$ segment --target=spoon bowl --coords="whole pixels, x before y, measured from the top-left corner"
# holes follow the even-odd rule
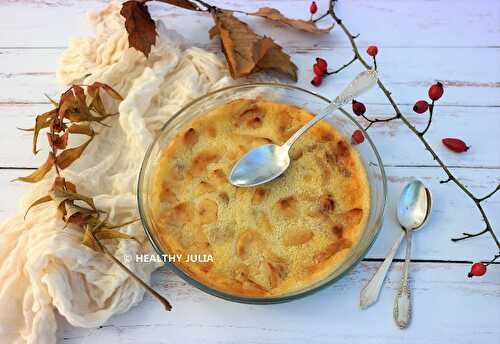
[[[398,205],[397,212],[397,218],[402,227],[406,229],[417,230],[422,228],[428,218],[432,208],[432,201],[430,192],[420,180],[414,180],[406,185],[401,194]]]
[[[281,175],[288,167],[290,163],[288,152],[283,146],[272,144],[265,144],[249,151],[233,166],[231,173],[231,183],[236,186],[245,187],[250,187],[262,184],[272,180]]]

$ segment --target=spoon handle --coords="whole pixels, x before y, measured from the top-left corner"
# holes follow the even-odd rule
[[[360,73],[355,77],[331,103],[301,128],[294,133],[283,145],[284,148],[289,149],[302,134],[319,121],[325,117],[331,114],[340,107],[348,103],[358,96],[372,87],[377,83],[378,77],[376,70],[368,70]]]
[[[389,268],[400,245],[405,234],[405,232],[401,231],[400,236],[396,240],[387,255],[383,262],[379,267],[376,272],[369,281],[365,287],[361,290],[360,295],[360,308],[365,309],[377,301],[381,290],[382,285],[386,277]]]
[[[403,276],[400,287],[396,295],[393,313],[394,319],[399,328],[403,329],[408,327],[411,317],[411,301],[409,283],[409,268],[411,256],[411,242],[412,230],[405,230],[406,234],[406,256],[404,266],[404,271]]]

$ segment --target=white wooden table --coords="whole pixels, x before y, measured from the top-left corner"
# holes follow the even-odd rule
[[[114,317],[100,329],[74,329],[61,319],[58,337],[61,343],[423,343],[500,343],[500,266],[492,266],[486,277],[471,280],[465,277],[471,261],[488,259],[497,251],[493,241],[487,236],[452,244],[449,238],[462,232],[480,230],[483,225],[474,205],[452,184],[440,185],[443,174],[417,140],[399,123],[393,122],[387,125],[378,124],[370,131],[379,148],[388,173],[389,197],[385,221],[378,239],[363,261],[338,283],[312,296],[291,303],[267,306],[254,306],[230,303],[205,294],[190,286],[165,268],[154,273],[153,284],[172,301],[175,310],[166,314],[160,305],[147,296],[141,304],[126,314]],[[426,117],[410,115],[413,102],[426,96],[428,86],[439,78],[446,86],[445,95],[440,101],[428,138],[438,152],[460,177],[480,196],[491,190],[500,180],[500,2],[484,0],[409,0],[405,1],[341,0],[336,11],[354,32],[361,32],[358,42],[363,49],[375,42],[380,50],[378,58],[382,78],[405,110],[418,125],[425,125]],[[29,127],[36,115],[49,107],[43,93],[57,95],[61,90],[55,79],[56,63],[70,36],[90,33],[83,20],[84,12],[102,7],[106,1],[52,0],[4,1],[0,2],[0,186],[0,217],[4,218],[15,212],[17,199],[30,187],[8,181],[40,163],[30,153],[30,136],[16,131],[15,127]],[[404,184],[413,177],[421,178],[433,191],[435,208],[427,227],[415,236],[411,273],[414,278],[414,319],[409,329],[403,331],[396,329],[392,319],[392,303],[401,273],[401,259],[393,266],[378,303],[364,312],[357,307],[359,291],[377,267],[400,230],[395,221],[395,202]],[[351,49],[338,29],[328,35],[314,37],[256,19],[248,19],[259,32],[271,35],[290,53],[299,67],[299,85],[310,88],[314,56],[327,57],[331,65],[341,65],[351,57]],[[165,6],[155,6],[154,15],[163,19],[167,27],[179,30],[196,45],[216,50],[216,43],[209,41],[207,31],[213,25],[207,16]],[[240,1],[214,1],[224,7],[251,10],[267,5],[277,7],[290,16],[303,17],[308,15],[309,0]],[[318,91],[330,97],[358,71],[358,66],[328,79]],[[441,147],[440,138],[451,136],[463,137],[473,147],[466,155],[454,154]],[[365,98],[369,115],[391,115],[391,110],[383,97],[372,92]],[[486,210],[494,227],[500,230],[500,196],[496,195],[486,203]],[[327,1],[319,1],[320,12]]]

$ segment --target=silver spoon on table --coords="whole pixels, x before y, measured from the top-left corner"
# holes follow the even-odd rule
[[[239,159],[233,167],[230,173],[229,178],[230,183],[236,186],[243,187],[249,187],[263,184],[275,179],[286,171],[290,164],[289,150],[294,143],[310,128],[319,121],[332,113],[340,107],[350,102],[355,98],[376,84],[378,79],[376,70],[369,70],[359,73],[330,104],[291,136],[283,145],[267,144],[256,147],[249,151]]]
[[[409,266],[411,255],[411,236],[412,232],[422,228],[429,216],[432,208],[432,200],[430,192],[421,181],[415,180],[406,185],[401,194],[397,210],[397,218],[403,230],[398,238],[395,242],[381,265],[365,287],[361,290],[360,297],[360,306],[364,309],[376,302],[388,270],[405,234],[406,234],[406,254],[403,277],[401,282],[401,286],[396,295],[394,310],[394,318],[397,324],[400,328],[404,328],[408,326],[411,316],[411,307],[409,283]]]

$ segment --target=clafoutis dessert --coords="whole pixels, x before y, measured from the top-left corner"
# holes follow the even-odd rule
[[[292,166],[278,179],[258,187],[240,188],[230,184],[227,177],[234,163],[249,149],[265,143],[282,143],[314,115],[298,107],[259,99],[239,99],[225,104],[195,119],[163,149],[153,176],[152,201],[152,212],[156,230],[155,235],[164,251],[170,255],[195,256],[202,257],[195,262],[182,259],[175,264],[196,280],[221,292],[249,297],[280,296],[304,289],[325,278],[337,268],[351,252],[363,234],[370,207],[370,191],[364,166],[350,142],[325,120],[321,121],[301,138],[291,149]]]

